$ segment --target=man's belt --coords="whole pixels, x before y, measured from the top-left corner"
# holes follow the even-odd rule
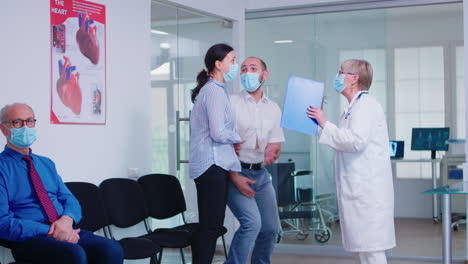
[[[241,167],[245,169],[258,170],[262,169],[263,166],[262,163],[247,163],[241,162]]]

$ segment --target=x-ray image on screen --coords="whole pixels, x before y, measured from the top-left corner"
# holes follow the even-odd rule
[[[391,140],[390,142],[389,140],[390,148],[390,157],[393,159],[400,159],[404,157],[404,141],[399,141]]]
[[[449,128],[412,128],[412,135],[411,150],[421,150],[442,151],[448,151],[448,146],[447,141],[449,137]]]

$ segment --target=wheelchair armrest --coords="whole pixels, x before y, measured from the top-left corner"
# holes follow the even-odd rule
[[[312,170],[296,170],[292,172],[291,171],[291,175],[292,177],[301,176],[308,175],[312,175]]]

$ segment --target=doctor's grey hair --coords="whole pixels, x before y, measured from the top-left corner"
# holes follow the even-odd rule
[[[364,60],[354,59],[350,59],[352,60],[347,60],[342,63],[342,64],[348,71],[353,73],[359,75],[358,85],[361,90],[369,90],[372,83],[373,77],[373,69],[371,65],[368,61]]]
[[[12,107],[18,105],[24,105],[26,106],[34,113],[33,109],[28,105],[24,103],[11,103],[13,104],[9,104],[5,105],[1,110],[0,108],[0,122],[3,123],[4,123],[8,121],[8,110]]]

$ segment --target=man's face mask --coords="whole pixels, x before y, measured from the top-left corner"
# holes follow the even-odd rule
[[[247,73],[241,75],[241,83],[245,90],[249,92],[253,92],[259,88],[261,86],[262,82],[259,81],[260,74],[256,73],[247,72]]]
[[[239,65],[237,64],[232,64],[229,66],[229,70],[228,72],[224,74],[224,78],[226,82],[231,82],[239,73]]]
[[[31,128],[25,125],[23,127],[19,128],[11,128],[10,130],[11,134],[10,143],[17,147],[22,148],[27,148],[35,142],[36,138],[36,132],[35,128]]]

